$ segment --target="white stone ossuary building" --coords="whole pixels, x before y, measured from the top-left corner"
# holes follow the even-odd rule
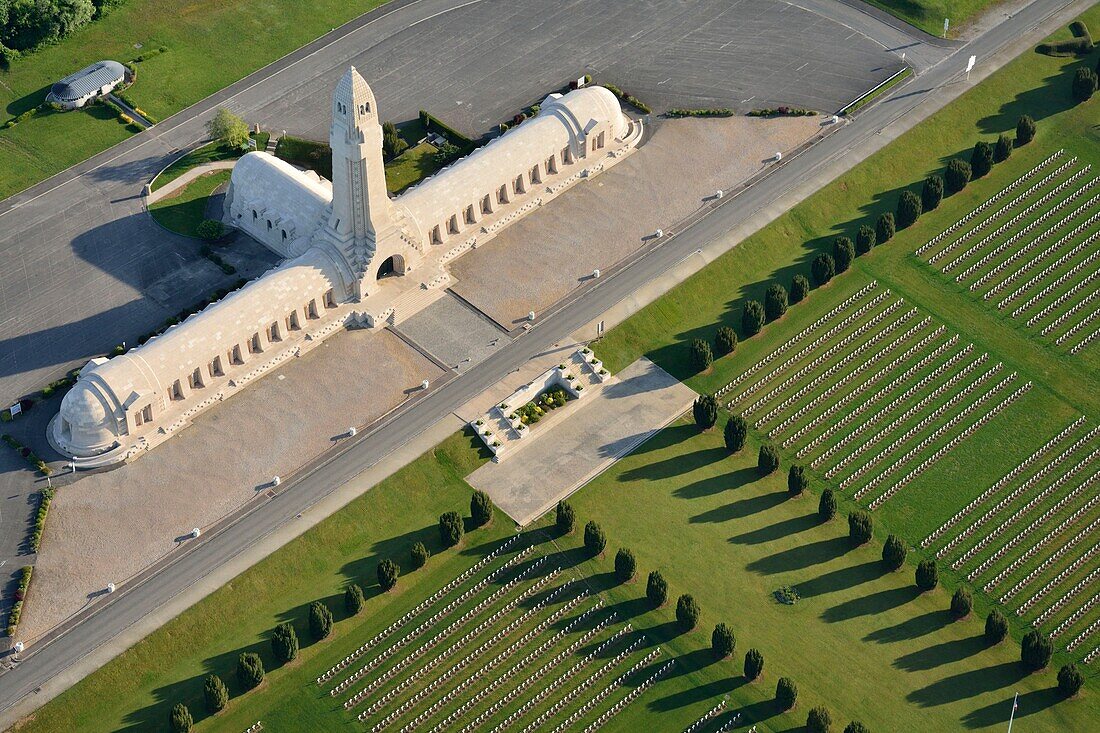
[[[387,193],[381,152],[382,136],[374,94],[359,73],[351,67],[338,83],[334,94],[330,135],[333,161],[332,183],[263,152],[247,153],[234,167],[225,206],[226,220],[288,259],[274,269],[141,346],[114,358],[95,358],[86,365],[47,429],[51,445],[82,467],[106,466],[133,459],[185,428],[197,414],[348,325],[379,326],[418,301],[415,293],[449,284],[445,263],[493,237],[497,232],[571,186],[608,168],[634,149],[641,137],[641,124],[624,116],[615,95],[598,86],[547,97],[538,115],[392,200]]]

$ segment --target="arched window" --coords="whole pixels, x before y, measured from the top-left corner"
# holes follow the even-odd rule
[[[256,210],[252,210],[253,221],[254,220],[255,222],[258,218],[258,213]]]
[[[475,214],[473,205],[466,206],[465,215],[465,222],[468,224],[475,224],[476,222]]]
[[[459,230],[457,218],[454,214],[449,218],[448,223],[447,230],[449,234],[457,234]]]

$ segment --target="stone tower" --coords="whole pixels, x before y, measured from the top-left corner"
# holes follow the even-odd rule
[[[367,83],[354,67],[350,67],[335,87],[330,134],[333,175],[333,199],[326,223],[317,234],[317,243],[338,254],[348,285],[348,297],[357,299],[367,295],[374,283],[371,264],[376,258],[380,243],[401,241],[399,215],[388,196],[382,157],[382,134],[374,95]]]

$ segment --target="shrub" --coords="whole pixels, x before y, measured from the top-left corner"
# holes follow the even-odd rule
[[[718,400],[712,395],[702,395],[693,402],[693,415],[696,425],[702,430],[708,430],[713,427],[717,419],[718,409]]]
[[[1030,671],[1037,671],[1043,669],[1049,664],[1053,651],[1053,644],[1050,638],[1037,629],[1031,629],[1023,638],[1021,644],[1021,661]]]
[[[255,652],[244,652],[239,655],[236,671],[238,682],[242,688],[246,691],[253,689],[263,681],[264,675],[264,670],[261,658]]]
[[[944,181],[942,177],[938,175],[931,175],[926,178],[923,185],[921,195],[921,202],[923,211],[931,211],[937,208],[942,199],[944,188]]]
[[[744,666],[744,675],[748,681],[752,681],[758,678],[762,673],[764,666],[764,658],[761,652],[754,648],[750,648],[745,655]]]
[[[441,515],[439,519],[439,525],[440,541],[445,548],[454,547],[460,542],[463,536],[464,528],[462,519],[457,512],[451,511]]]
[[[920,198],[911,191],[906,190],[902,192],[898,200],[896,221],[898,228],[907,228],[916,222],[922,213],[922,207]]]
[[[225,228],[222,222],[212,219],[205,219],[197,226],[196,231],[199,237],[205,241],[210,242],[214,242],[222,238],[225,233]]]
[[[724,431],[724,438],[726,447],[731,453],[735,453],[741,450],[744,446],[747,434],[747,422],[743,416],[734,414],[730,417],[725,426]]]
[[[776,703],[783,712],[791,709],[795,706],[798,694],[797,687],[791,679],[786,677],[781,677],[778,681],[776,691]]]
[[[835,239],[833,249],[833,256],[835,264],[835,269],[838,273],[846,271],[849,267],[855,256],[855,252],[853,244],[850,238],[842,236]]]
[[[474,527],[480,527],[486,524],[492,519],[493,513],[493,505],[489,496],[483,491],[477,490],[472,494],[470,507],[472,522]]]
[[[712,633],[712,650],[717,658],[721,659],[730,656],[734,651],[736,644],[735,636],[731,629],[724,623],[719,623],[715,627]]]
[[[860,255],[867,254],[873,249],[877,242],[876,233],[874,229],[867,225],[861,225],[858,231],[856,241],[856,252]]]
[[[789,470],[788,475],[788,491],[790,495],[795,496],[801,495],[805,491],[808,486],[808,478],[806,475],[804,467],[799,465],[792,465]]]
[[[616,577],[621,584],[630,581],[635,576],[636,570],[636,560],[631,550],[624,548],[620,548],[616,554],[615,561],[615,571]]]
[[[862,722],[856,721],[852,721],[844,729],[843,733],[870,733],[869,729]]]
[[[995,608],[988,615],[985,624],[985,638],[987,643],[991,645],[999,643],[1005,639],[1008,633],[1008,620],[1000,610]]]
[[[766,313],[764,308],[760,302],[755,300],[750,300],[745,303],[742,313],[742,331],[748,338],[759,333],[765,322]]]
[[[882,213],[876,223],[876,228],[877,242],[880,244],[887,242],[895,235],[896,227],[894,216],[892,212]]]
[[[822,493],[819,502],[818,515],[824,521],[830,521],[836,516],[838,509],[836,497],[832,489],[826,488]]]
[[[945,191],[949,194],[954,194],[963,190],[972,178],[972,172],[970,164],[960,159],[952,159],[945,170],[944,178],[945,182]]]
[[[356,584],[351,584],[345,591],[344,597],[345,609],[349,616],[356,616],[362,609],[365,601],[363,592],[360,586]]]
[[[994,147],[994,162],[998,163],[1006,161],[1010,158],[1013,147],[1012,139],[1005,134],[1001,134],[998,139]]]
[[[769,475],[778,469],[780,461],[779,455],[777,449],[768,443],[760,447],[758,455],[758,472],[762,475]]]
[[[646,594],[647,598],[654,607],[660,607],[667,601],[668,589],[667,583],[659,571],[653,571],[648,575]]]
[[[1018,120],[1016,128],[1015,147],[1020,147],[1025,145],[1033,140],[1036,132],[1036,125],[1034,120],[1028,115],[1022,115]]]
[[[1080,102],[1088,101],[1097,90],[1098,84],[1098,78],[1097,73],[1091,69],[1082,67],[1077,69],[1073,78],[1072,85],[1072,95],[1075,101]]]
[[[562,500],[558,502],[556,509],[556,526],[559,532],[563,534],[568,534],[572,533],[575,527],[575,513],[571,505]]]
[[[781,285],[777,283],[770,284],[765,293],[764,308],[767,321],[773,321],[783,316],[786,312],[788,305],[788,295],[786,289]]]
[[[823,706],[817,706],[810,710],[807,717],[806,728],[807,733],[829,733],[832,724],[830,712]]]
[[[1042,43],[1037,46],[1036,51],[1047,55],[1056,56],[1088,55],[1095,48],[1090,34],[1084,23],[1078,20],[1070,24],[1070,29],[1074,37],[1073,39],[1051,43]]]
[[[308,615],[309,627],[314,640],[319,641],[327,637],[331,632],[333,622],[333,618],[330,610],[322,601],[315,601],[310,604]]]
[[[973,600],[970,592],[963,587],[956,589],[952,597],[950,605],[951,615],[957,619],[962,619],[966,617],[970,614],[973,607]]]
[[[900,538],[891,533],[883,547],[882,556],[883,564],[891,571],[896,571],[900,569],[904,563],[907,555],[907,548]]]
[[[915,572],[915,583],[920,590],[925,592],[933,590],[938,584],[938,569],[935,560],[929,559],[925,559],[919,563]]]
[[[423,567],[426,563],[430,556],[430,552],[423,543],[418,541],[411,548],[410,553],[411,567],[415,570]]]
[[[377,577],[379,585],[383,592],[387,592],[393,588],[397,583],[400,571],[398,564],[394,561],[390,559],[384,559],[377,565]]]
[[[800,274],[793,277],[790,291],[789,302],[794,305],[801,302],[809,295],[810,285],[809,280],[803,275]]]
[[[863,545],[871,540],[873,532],[873,521],[871,516],[866,510],[855,510],[850,513],[848,517],[850,543],[856,547]]]
[[[187,707],[181,703],[177,703],[171,710],[169,716],[169,728],[172,733],[190,733],[193,727],[193,719]]]
[[[215,674],[210,674],[205,678],[203,691],[206,706],[208,711],[212,714],[216,713],[225,708],[228,703],[229,696],[227,687],[219,676]]]
[[[584,545],[588,553],[592,556],[596,556],[602,554],[606,546],[606,538],[604,532],[597,523],[593,521],[589,521],[585,526],[584,531]]]
[[[705,341],[701,339],[694,339],[690,345],[690,354],[692,366],[696,372],[703,372],[707,370],[711,367],[713,360],[713,355],[709,344]]]
[[[299,646],[298,639],[293,626],[289,623],[282,623],[275,627],[271,639],[272,652],[276,660],[283,664],[289,662],[297,657]]]
[[[718,329],[715,340],[715,352],[719,357],[734,353],[737,345],[737,336],[735,330],[727,326],[723,326]]]
[[[1059,693],[1068,698],[1077,695],[1083,685],[1083,675],[1074,663],[1070,663],[1061,667],[1057,675]]]
[[[699,606],[691,594],[682,594],[677,600],[676,616],[678,623],[683,630],[688,631],[694,629],[697,624],[700,613]]]
[[[827,253],[820,253],[813,261],[811,265],[811,271],[815,284],[819,287],[828,283],[836,273],[836,266],[833,257]]]
[[[972,153],[970,162],[972,173],[972,178],[980,178],[989,173],[992,168],[993,162],[993,147],[987,142],[983,141],[979,141],[975,146]]]

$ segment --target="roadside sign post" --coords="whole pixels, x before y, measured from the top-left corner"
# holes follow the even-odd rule
[[[605,324],[604,320],[600,320],[597,325],[597,339],[602,338],[604,331]]]
[[[948,33],[949,25],[949,18],[945,18],[943,28],[943,37],[946,38]]]
[[[967,82],[969,79],[970,73],[974,67],[976,62],[976,55],[971,55],[968,60],[967,67],[966,66]]]

